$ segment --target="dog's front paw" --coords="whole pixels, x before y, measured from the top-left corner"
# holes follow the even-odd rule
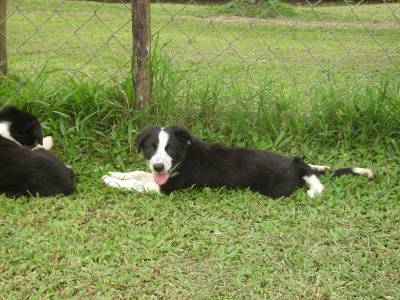
[[[114,178],[107,175],[106,175],[101,178],[102,182],[109,186],[118,188],[121,187],[119,183],[119,181]]]
[[[46,150],[51,150],[52,146],[53,148],[54,143],[53,138],[51,136],[47,136],[43,138],[43,142],[42,147],[43,148]]]
[[[142,171],[134,171],[132,172],[123,173],[121,172],[109,172],[108,175],[109,176],[116,179],[125,180],[129,180],[134,179],[139,180],[143,180],[143,178],[148,178],[146,177],[152,176],[151,173],[146,172]]]
[[[130,179],[130,173],[114,172],[108,172],[108,176],[116,179],[123,180]]]

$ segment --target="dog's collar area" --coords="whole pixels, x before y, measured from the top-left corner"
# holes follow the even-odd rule
[[[179,175],[179,171],[174,171],[176,172],[172,172],[170,175],[170,178],[172,178],[178,175]]]
[[[179,173],[180,172],[175,170],[180,166],[181,162],[182,161],[178,162],[172,169],[171,167],[170,174],[170,178],[177,176]]]

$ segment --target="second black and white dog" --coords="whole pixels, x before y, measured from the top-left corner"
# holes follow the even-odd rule
[[[9,106],[0,111],[0,193],[10,197],[15,197],[25,195],[29,195],[50,196],[60,194],[71,194],[75,188],[73,171],[60,160],[48,151],[53,147],[53,139],[49,136],[43,138],[41,125],[37,119],[29,113],[20,110],[13,106]]]
[[[301,157],[289,158],[273,152],[244,148],[234,148],[198,140],[183,128],[176,126],[164,128],[155,126],[146,129],[137,136],[137,146],[144,153],[144,157],[148,161],[151,173],[140,171],[126,173],[112,172],[102,178],[103,182],[109,186],[134,190],[141,192],[154,191],[168,194],[173,191],[192,187],[221,187],[234,188],[243,187],[270,197],[275,198],[291,195],[295,189],[306,184],[308,188],[307,194],[311,198],[321,194],[324,188],[318,177],[330,168],[330,167],[306,164]],[[366,168],[344,168],[333,171],[333,176],[348,174],[373,176],[372,171]]]

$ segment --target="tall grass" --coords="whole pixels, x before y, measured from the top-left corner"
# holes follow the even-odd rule
[[[238,83],[227,86],[217,81],[191,79],[190,73],[174,68],[167,59],[153,52],[152,69],[153,91],[152,103],[144,110],[140,112],[134,110],[134,92],[131,87],[131,78],[102,85],[92,79],[61,76],[58,71],[44,70],[33,78],[10,77],[0,83],[0,105],[11,103],[31,111],[42,119],[45,130],[62,140],[63,150],[76,160],[89,153],[93,156],[102,157],[110,151],[118,156],[118,151],[134,150],[134,136],[141,128],[150,124],[179,124],[184,125],[203,138],[239,145],[255,145],[274,149],[287,150],[292,146],[307,143],[319,143],[327,146],[344,145],[351,148],[369,144],[381,144],[399,151],[400,124],[400,83],[386,78],[374,85],[360,86],[350,89],[328,81],[316,88],[306,97],[295,87],[289,89],[271,85],[267,81],[261,86],[256,88],[243,83]]]

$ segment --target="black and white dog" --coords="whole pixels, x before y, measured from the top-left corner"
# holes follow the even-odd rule
[[[70,194],[74,192],[74,174],[70,168],[48,151],[53,147],[53,139],[49,136],[43,138],[41,125],[35,117],[12,106],[9,106],[0,111],[0,193],[10,197],[14,197],[24,195],[31,195],[50,196],[58,194]]]
[[[318,177],[330,167],[306,164],[301,157],[290,158],[271,152],[245,148],[234,148],[198,140],[183,128],[176,126],[164,128],[155,126],[146,129],[138,135],[136,140],[138,148],[143,151],[145,159],[149,162],[151,173],[140,171],[127,173],[111,172],[102,178],[103,182],[109,186],[134,190],[141,192],[154,191],[168,194],[173,191],[193,187],[223,187],[234,188],[243,187],[270,197],[275,198],[291,195],[295,189],[305,184],[309,185],[307,195],[312,198],[323,192],[324,188]],[[366,175],[370,178],[374,175],[370,169],[362,168],[344,168],[333,171],[333,176],[338,176],[346,174]]]

